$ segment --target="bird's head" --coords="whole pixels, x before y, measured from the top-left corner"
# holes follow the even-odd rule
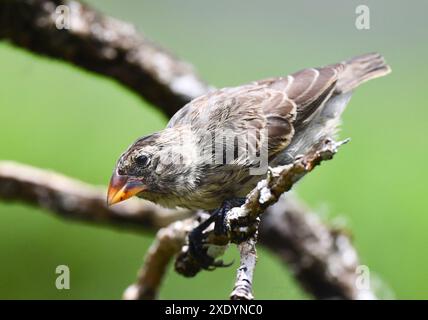
[[[120,157],[113,172],[108,190],[108,204],[111,205],[125,200],[135,196],[156,202],[165,195],[175,194],[179,193],[180,189],[189,188],[189,184],[192,181],[189,172],[193,171],[192,166],[187,159],[191,159],[192,150],[189,150],[189,141],[188,136],[184,135],[181,131],[173,129],[168,129],[139,139],[132,144]],[[183,139],[187,140],[182,143]]]

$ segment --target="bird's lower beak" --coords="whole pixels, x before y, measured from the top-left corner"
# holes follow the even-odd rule
[[[116,172],[114,172],[111,178],[108,190],[108,194],[107,201],[108,205],[112,205],[120,202],[130,198],[135,195],[145,190],[146,186],[142,182],[128,176],[124,175],[120,175]]]

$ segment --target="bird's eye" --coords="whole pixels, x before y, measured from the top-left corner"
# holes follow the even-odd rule
[[[135,163],[136,161],[137,165],[142,166],[142,167],[147,165],[149,162],[149,157],[147,155],[141,154],[142,155],[138,155],[135,159]]]

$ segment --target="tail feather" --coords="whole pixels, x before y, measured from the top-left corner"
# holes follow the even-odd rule
[[[343,62],[344,68],[339,77],[336,88],[337,93],[345,93],[351,91],[361,84],[369,80],[387,75],[391,72],[391,68],[387,65],[383,56],[377,53],[369,53],[349,59]]]
[[[340,123],[341,115],[349,101],[352,95],[352,90],[361,84],[369,80],[386,75],[391,72],[390,68],[380,54],[375,53],[371,53],[349,59],[341,63],[335,90],[333,94],[322,106],[319,111],[311,121],[297,130],[290,144],[276,161],[282,165],[290,163],[297,155],[306,153],[312,146],[315,142],[326,137],[335,137]]]

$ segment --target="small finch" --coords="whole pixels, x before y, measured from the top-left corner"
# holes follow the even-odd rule
[[[265,175],[267,168],[290,163],[297,156],[303,153],[322,137],[334,135],[339,122],[339,116],[349,101],[354,89],[362,83],[389,73],[390,69],[380,54],[372,53],[356,57],[343,62],[319,68],[308,68],[284,77],[266,79],[237,87],[220,89],[194,99],[178,111],[169,122],[166,129],[138,139],[120,156],[110,182],[108,193],[108,204],[114,204],[134,196],[146,199],[168,208],[179,207],[210,210],[224,207],[227,201],[244,197]]]

